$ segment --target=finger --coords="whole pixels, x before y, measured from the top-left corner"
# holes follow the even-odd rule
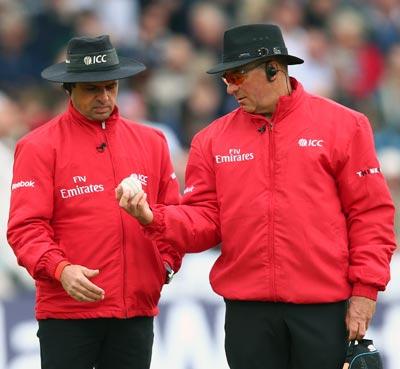
[[[359,330],[358,323],[355,321],[350,321],[349,324],[348,328],[349,334],[349,338],[348,336],[349,341],[356,339],[357,339],[357,335]]]
[[[104,299],[104,294],[99,294],[95,293],[92,291],[88,289],[82,289],[84,290],[80,291],[80,294],[84,296],[85,300],[98,301]]]
[[[117,198],[118,202],[123,194],[123,189],[122,185],[119,184],[115,190],[116,200]]]
[[[104,296],[105,293],[104,290],[99,287],[90,281],[91,280],[85,279],[87,280],[82,281],[80,291],[82,292],[87,291],[92,293],[98,296]]]
[[[76,289],[69,295],[74,296],[75,299],[79,301],[88,301],[92,302],[96,301],[100,301],[104,299],[104,295],[102,293],[101,295],[93,293],[92,291],[82,288],[78,289],[80,290]]]
[[[70,294],[70,296],[74,299],[79,302],[94,302],[98,301],[98,300],[91,298],[87,296],[82,293],[78,292],[74,292],[74,294]]]
[[[129,199],[131,197],[131,193],[130,189],[125,187],[120,184],[119,184],[116,189],[115,191],[117,200],[119,200],[123,197],[125,197]]]
[[[123,193],[119,201],[119,206],[125,209],[125,210],[129,210],[129,199],[130,201],[129,197],[124,194]]]
[[[138,206],[142,208],[145,208],[147,200],[147,195],[144,191],[143,193],[143,195],[140,199],[138,203]]]
[[[83,276],[80,279],[77,288],[80,292],[84,292],[89,291],[94,294],[100,296],[104,296],[105,293],[103,289],[102,289],[92,282],[91,282],[89,278],[93,277],[99,274],[99,270],[98,269],[94,270],[85,268],[82,272],[83,272]]]
[[[143,196],[144,192],[143,190],[139,190],[129,201],[129,204],[131,207],[136,209]]]
[[[88,278],[92,278],[99,274],[99,270],[97,268],[96,270],[92,269],[85,268],[83,271],[84,275]]]
[[[357,338],[355,339],[360,340],[365,336],[366,332],[366,328],[365,323],[359,323],[359,327],[358,331],[356,335]]]
[[[370,324],[371,319],[367,319],[365,323],[365,330],[367,331],[369,327],[369,322]]]

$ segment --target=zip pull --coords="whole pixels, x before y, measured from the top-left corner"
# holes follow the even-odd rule
[[[106,128],[106,122],[104,121],[102,121],[101,126],[104,131]]]
[[[274,130],[273,129],[273,123],[272,122],[268,122],[268,126],[270,131]]]

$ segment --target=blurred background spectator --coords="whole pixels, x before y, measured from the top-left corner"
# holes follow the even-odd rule
[[[372,122],[380,161],[397,206],[400,201],[400,0],[152,0],[0,0],[0,247],[0,301],[6,301],[32,285],[25,271],[17,266],[16,261],[6,244],[5,232],[9,202],[13,150],[16,140],[25,133],[39,126],[55,114],[63,110],[67,100],[60,86],[42,81],[39,72],[45,67],[65,58],[65,44],[72,36],[109,34],[122,55],[134,57],[147,65],[147,70],[136,79],[121,81],[119,103],[122,113],[129,118],[158,127],[166,133],[178,176],[182,186],[188,148],[194,134],[217,117],[236,107],[235,101],[226,94],[224,84],[218,79],[204,73],[220,59],[222,34],[227,27],[240,24],[262,22],[277,23],[282,27],[289,51],[305,60],[305,65],[289,67],[289,74],[299,79],[308,91],[328,97],[365,113]],[[392,298],[386,295],[385,302]],[[399,225],[396,219],[397,235]]]

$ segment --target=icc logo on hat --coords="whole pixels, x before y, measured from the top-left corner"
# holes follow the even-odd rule
[[[85,56],[84,59],[84,64],[87,65],[103,63],[106,63],[107,61],[106,56],[108,55],[104,54],[102,55],[97,55],[92,57],[90,56]]]

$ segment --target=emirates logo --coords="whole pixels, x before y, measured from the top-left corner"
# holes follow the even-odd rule
[[[217,164],[238,162],[249,161],[255,159],[255,154],[251,152],[247,152],[243,153],[242,154],[241,149],[236,148],[232,148],[228,150],[228,155],[217,155],[215,156],[215,160]]]

